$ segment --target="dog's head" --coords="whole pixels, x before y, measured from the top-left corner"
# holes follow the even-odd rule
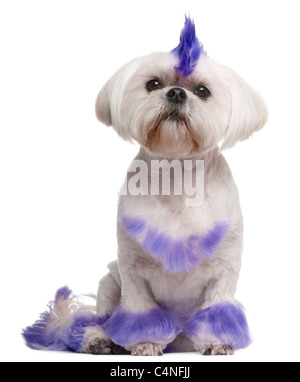
[[[202,152],[212,149],[222,142],[222,148],[227,148],[232,146],[238,141],[247,139],[252,133],[262,128],[267,119],[267,110],[265,104],[259,94],[253,89],[234,71],[213,61],[205,52],[202,45],[196,37],[194,23],[186,17],[184,28],[181,33],[179,45],[169,53],[158,52],[142,57],[137,58],[122,67],[104,86],[98,96],[96,103],[96,113],[99,120],[108,126],[112,125],[121,137],[127,140],[134,140],[153,153],[167,157],[185,157],[197,152]]]

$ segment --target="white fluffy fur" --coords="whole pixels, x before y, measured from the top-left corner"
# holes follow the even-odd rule
[[[200,234],[211,228],[216,221],[229,220],[230,230],[225,240],[217,249],[211,261],[206,261],[189,272],[181,274],[172,274],[165,271],[160,263],[143,251],[140,245],[130,237],[119,224],[118,229],[118,260],[110,264],[108,275],[99,283],[97,310],[100,315],[112,310],[121,301],[123,309],[133,312],[145,312],[163,302],[171,312],[181,315],[187,314],[194,309],[203,309],[222,301],[233,301],[241,263],[243,227],[238,192],[229,168],[219,149],[231,147],[238,141],[247,139],[252,133],[262,128],[267,119],[267,110],[261,97],[237,74],[232,70],[215,62],[206,55],[201,55],[196,68],[188,80],[180,80],[174,70],[175,58],[169,53],[154,53],[144,57],[137,58],[121,68],[105,85],[98,95],[96,106],[96,114],[100,121],[107,125],[112,125],[119,135],[126,140],[136,140],[142,147],[136,158],[150,163],[151,159],[203,159],[205,163],[205,197],[202,206],[187,207],[185,201],[187,196],[142,196],[120,195],[120,205],[123,213],[143,216],[149,224],[163,231],[167,230],[175,237],[179,235]],[[189,133],[198,144],[196,150],[190,135],[185,136],[184,126],[176,126],[176,122],[167,121],[161,126],[160,140],[152,147],[146,136],[159,114],[166,109],[166,92],[174,86],[181,86],[187,94],[187,103],[181,107],[189,123]],[[193,87],[200,82],[210,89],[212,96],[204,101],[198,98],[193,92]],[[160,78],[165,88],[148,93],[144,85],[153,78]],[[201,349],[210,339],[195,338],[194,348]],[[176,342],[187,343],[186,339],[177,339]],[[189,350],[192,343],[181,347]]]

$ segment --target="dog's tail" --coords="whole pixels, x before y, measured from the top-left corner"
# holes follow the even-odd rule
[[[73,295],[71,290],[66,286],[57,290],[54,301],[52,301],[48,304],[49,310],[40,315],[40,319],[31,326],[24,329],[22,333],[27,345],[31,348],[41,350],[70,350],[78,352],[84,351],[83,347],[85,343],[84,338],[87,327],[99,327],[99,331],[102,323],[96,313],[96,305],[86,305],[79,301],[78,297]],[[94,295],[88,295],[91,297],[96,298]]]

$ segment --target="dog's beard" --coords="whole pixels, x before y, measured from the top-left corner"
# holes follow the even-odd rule
[[[187,114],[179,108],[165,108],[150,122],[146,128],[146,134],[144,137],[144,146],[153,153],[165,156],[175,156],[175,157],[188,155],[198,151],[201,146],[201,137],[197,134],[195,132]]]

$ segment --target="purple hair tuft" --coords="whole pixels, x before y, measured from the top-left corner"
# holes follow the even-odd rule
[[[178,65],[174,67],[176,71],[180,73],[185,77],[189,76],[193,71],[201,54],[206,54],[203,47],[202,43],[197,39],[195,31],[195,26],[193,20],[186,16],[185,17],[185,23],[184,27],[181,32],[179,45],[171,51],[178,59]]]
[[[55,293],[55,298],[54,302],[56,303],[59,299],[67,300],[71,297],[72,293],[72,291],[66,286],[63,287],[57,290],[56,295]]]

